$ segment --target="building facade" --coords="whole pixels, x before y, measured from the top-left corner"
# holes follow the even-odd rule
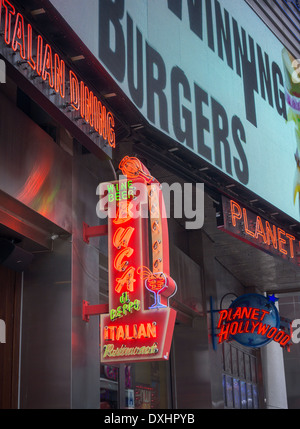
[[[1,342],[0,409],[145,409],[300,408],[297,330],[299,313],[299,176],[298,156],[300,107],[299,103],[300,9],[298,2],[285,0],[241,1],[237,7],[231,0],[181,1],[90,0],[83,5],[80,0],[3,0],[0,4],[0,147],[0,269],[2,284],[0,295]],[[171,277],[176,281],[177,291],[168,304],[177,312],[169,358],[160,360],[101,362],[100,310],[86,320],[83,316],[83,303],[106,306],[109,301],[110,263],[110,243],[105,228],[108,220],[97,213],[99,183],[117,181],[122,172],[118,165],[127,156],[139,160],[164,188],[168,212],[169,260]],[[273,341],[263,347],[248,347],[235,341],[218,342],[218,312],[228,308],[237,297],[252,293],[276,297],[283,330],[296,329],[287,348]],[[95,235],[85,239],[85,225],[101,227]]]

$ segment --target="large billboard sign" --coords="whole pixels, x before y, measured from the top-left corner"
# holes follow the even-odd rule
[[[298,153],[300,142],[300,95],[299,62],[288,53],[280,42],[245,1],[219,0],[194,1],[190,0],[108,0],[90,1],[87,8],[79,7],[76,15],[76,0],[52,0],[52,2],[145,118],[149,124],[181,144],[190,151],[292,218],[299,220],[300,160]]]

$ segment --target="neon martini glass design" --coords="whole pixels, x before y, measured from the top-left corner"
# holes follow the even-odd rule
[[[151,292],[153,292],[154,296],[154,304],[148,308],[163,308],[167,307],[167,306],[161,303],[161,293],[168,287],[167,285],[167,281],[166,276],[162,273],[154,273],[146,279],[145,283],[145,287]]]
[[[159,308],[165,308],[168,306],[161,303],[161,294],[168,286],[167,282],[167,278],[165,274],[161,272],[153,273],[146,267],[140,267],[138,270],[138,275],[139,273],[144,280],[145,278],[145,286],[148,290],[154,294],[154,303],[149,307],[150,309]]]

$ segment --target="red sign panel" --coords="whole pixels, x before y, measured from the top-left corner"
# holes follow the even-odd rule
[[[262,217],[254,213],[235,201],[222,196],[222,205],[223,215],[218,227],[230,234],[266,252],[283,258],[297,265],[300,265],[299,250],[300,250],[299,241],[290,233],[266,220]]]
[[[126,157],[120,165],[127,179],[106,184],[105,195],[108,213],[109,277],[109,314],[101,315],[101,362],[110,363],[168,359],[176,316],[176,312],[168,306],[168,300],[176,291],[176,285],[169,275],[169,255],[167,223],[165,218],[163,201],[158,182],[153,178],[142,164],[135,158]],[[148,246],[148,222],[150,226],[151,242]],[[149,208],[149,219],[145,215],[144,204]],[[152,262],[152,271],[148,268],[150,257]],[[153,250],[149,256],[149,246]],[[139,193],[137,197],[137,188]]]
[[[82,128],[89,137],[99,146],[97,138],[101,138],[111,147],[115,148],[115,120],[113,115],[93,92],[66,63],[52,45],[40,34],[36,32],[32,26],[9,0],[0,0],[0,53],[25,77],[34,85],[71,120],[78,128],[80,123],[85,124]]]

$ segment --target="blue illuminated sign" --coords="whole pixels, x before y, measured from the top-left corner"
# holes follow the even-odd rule
[[[218,325],[219,333],[218,332],[219,343],[230,340],[234,340],[244,346],[258,348],[266,345],[273,340],[283,346],[287,344],[291,338],[289,334],[280,329],[280,317],[275,304],[276,299],[274,295],[266,297],[258,294],[253,293],[243,295],[234,300],[228,309],[218,311],[220,316]]]

